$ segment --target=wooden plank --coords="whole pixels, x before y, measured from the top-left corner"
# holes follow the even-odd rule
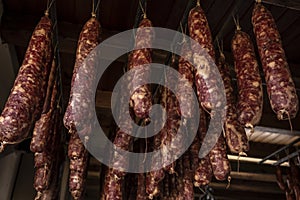
[[[255,183],[255,186],[254,184],[252,185],[251,186],[250,181],[241,181],[233,180],[230,185],[229,189],[226,190],[227,191],[241,191],[249,193],[250,192],[260,193],[277,194],[282,194],[282,192],[278,187],[276,183],[272,184],[252,181],[252,183]],[[212,188],[221,189],[225,190],[227,183],[218,183],[212,182],[210,185]],[[248,184],[245,182],[249,182]]]
[[[230,175],[232,178],[233,179],[239,179],[255,181],[266,182],[276,182],[276,178],[274,174],[262,174],[247,172],[240,172],[232,171],[230,174]]]

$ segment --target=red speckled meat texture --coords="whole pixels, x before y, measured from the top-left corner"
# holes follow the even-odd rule
[[[222,96],[218,90],[221,88],[222,81],[218,79],[218,70],[214,69],[215,63],[215,53],[212,42],[212,38],[208,23],[205,14],[200,5],[198,5],[190,11],[188,21],[188,25],[189,29],[190,37],[200,44],[198,45],[192,43],[191,46],[193,53],[193,60],[195,64],[195,84],[199,101],[204,108],[208,111],[213,109],[222,106]],[[206,50],[211,57],[211,58],[206,57],[202,52]]]
[[[194,179],[194,185],[195,187],[199,187],[207,185],[211,182],[213,175],[213,173],[209,155],[206,155],[204,158],[198,159],[198,165],[194,165],[192,162],[192,168],[195,168]],[[203,141],[207,131],[207,119],[205,113],[205,112],[200,106],[200,117],[198,130],[199,144],[199,148],[197,143],[195,145],[191,152],[193,157],[194,157],[198,156],[199,150],[196,153],[196,149],[200,149],[200,145],[201,145]],[[196,141],[197,142],[197,138]]]
[[[76,159],[82,157],[84,157],[83,156],[85,152],[86,151],[81,139],[80,138],[77,134],[72,134],[70,138],[68,148],[68,157],[71,159]]]
[[[190,158],[189,153],[191,152],[186,152],[183,156],[183,192],[182,192],[184,199],[189,200],[194,200],[194,194],[193,181],[193,177],[194,171],[193,171],[191,166],[190,165]]]
[[[87,169],[88,163],[88,153],[85,149],[85,151],[82,157],[78,157],[77,159],[70,158],[70,167],[69,186],[69,190],[71,194],[74,199],[82,199],[84,194],[86,182]]]
[[[209,154],[209,158],[213,171],[213,173],[216,179],[219,180],[225,180],[228,178],[231,169],[229,161],[227,156],[226,147],[223,135],[220,135],[220,136],[216,144],[210,152]]]
[[[238,100],[237,105],[238,119],[241,124],[248,127],[252,127],[260,122],[262,114],[263,100],[262,81],[260,75],[258,63],[256,59],[254,48],[250,36],[246,33],[240,30],[236,30],[235,34],[232,40],[232,50],[234,58],[235,70],[237,79],[238,89]]]
[[[76,59],[73,71],[73,76],[72,76],[70,96],[67,108],[64,117],[64,124],[71,134],[75,132],[82,134],[88,134],[89,132],[84,131],[80,132],[92,123],[93,115],[92,115],[94,107],[93,103],[92,103],[94,99],[92,90],[95,88],[96,71],[95,66],[89,62],[84,63],[86,58],[99,43],[100,37],[100,23],[94,16],[87,21],[82,30],[79,37],[76,54]],[[76,83],[80,82],[82,84],[76,84],[76,88],[73,87],[76,80]],[[93,56],[91,56],[91,63],[93,59]],[[77,112],[81,114],[75,113]]]
[[[116,176],[115,175],[114,170],[111,169],[107,171],[105,178],[104,194],[105,198],[103,199],[108,200],[121,200],[122,198],[122,194],[121,187],[125,177],[119,178]]]
[[[210,164],[209,156],[205,156],[204,158],[200,159],[199,165],[195,172],[194,179],[194,186],[197,187],[208,185],[211,182],[213,174],[212,169],[211,162]]]
[[[208,22],[204,11],[201,7],[202,6],[198,5],[190,11],[188,19],[188,25],[189,29],[190,37],[199,43],[202,48],[206,49],[209,54],[212,58],[214,61],[215,57],[215,53],[214,48],[212,42],[212,37]],[[194,48],[193,46],[192,49]]]
[[[8,143],[18,143],[28,137],[29,132],[33,124],[40,116],[46,92],[46,85],[51,64],[52,50],[51,46],[52,24],[50,19],[46,16],[41,18],[32,35],[21,67],[15,80],[14,85],[9,96],[2,113],[0,117],[0,140],[3,144]]]
[[[260,3],[256,3],[252,15],[252,19],[253,29],[263,69],[265,77],[267,87],[267,91],[273,111],[277,114],[277,119],[282,120],[291,119],[295,117],[298,111],[299,107],[299,101],[297,96],[295,87],[289,68],[286,58],[284,49],[283,49],[280,35],[277,29],[275,21],[271,13]]]
[[[145,174],[141,173],[142,174],[138,174],[138,181],[137,196],[136,200],[145,200],[149,199],[147,197],[146,188],[145,183],[146,185],[145,178]]]
[[[55,118],[56,116],[56,109],[57,105],[56,101],[57,95],[57,85],[54,79],[53,81],[52,85],[53,85],[52,91],[48,93],[50,97],[50,103],[49,108],[47,112],[42,114],[40,118],[35,124],[35,126],[33,132],[30,148],[32,152],[39,152],[46,151],[47,149],[47,144],[49,147],[49,142],[50,144],[55,129],[54,128],[56,120]],[[44,107],[47,103],[45,102]],[[48,85],[50,85],[49,82]]]
[[[246,134],[245,130],[238,120],[238,116],[237,114],[235,101],[231,78],[229,65],[225,62],[225,58],[222,53],[221,55],[223,55],[219,58],[218,63],[219,70],[221,74],[224,84],[226,94],[227,110],[225,122],[224,127],[226,143],[232,153],[239,153],[244,152],[249,150],[249,147],[248,138]]]
[[[42,191],[48,188],[49,184],[50,176],[50,168],[49,170],[48,166],[44,166],[46,167],[38,168],[35,170],[34,181],[34,187],[36,191]]]
[[[180,123],[180,115],[178,111],[178,102],[175,95],[168,90],[167,91],[167,109],[167,117],[166,126],[162,129],[163,135],[162,144],[163,144],[162,149],[163,157],[167,160],[163,161],[163,163],[167,163],[170,158],[171,160],[174,155],[175,157],[176,152],[181,149],[183,144],[183,140],[182,136],[175,137],[178,133],[178,131]],[[169,165],[165,166],[164,167],[165,171],[172,174],[175,173],[175,162],[174,162]],[[171,144],[172,140],[174,142]]]
[[[192,118],[193,116],[194,109],[195,105],[193,105],[191,100],[193,97],[193,93],[190,93],[184,89],[187,87],[193,88],[194,76],[194,68],[192,64],[187,61],[184,57],[187,58],[191,59],[192,57],[192,52],[188,43],[184,41],[183,47],[182,45],[181,54],[185,56],[179,58],[178,70],[179,72],[186,80],[182,79],[179,80],[179,85],[177,86],[178,92],[178,93],[182,95],[178,99],[182,102],[180,108],[180,112],[183,117],[188,118]],[[182,86],[180,85],[184,86],[186,87],[180,87]]]
[[[163,167],[161,169],[147,173],[146,178],[146,191],[149,196],[149,199],[154,199],[152,198],[156,196],[160,193],[159,184],[164,178],[165,174]],[[154,150],[159,150],[161,146],[161,142],[162,132],[160,132],[154,136]],[[160,164],[152,159],[151,166],[152,164],[152,170],[153,168],[157,168],[160,167],[156,165]]]
[[[213,173],[209,155],[207,155],[203,158],[199,159],[198,164],[199,165],[193,166],[192,164],[192,168],[194,171],[194,186],[197,187],[208,185],[211,181],[213,176]],[[207,119],[204,111],[201,107],[200,109],[200,118],[198,131],[199,143],[203,144],[202,143],[207,132]],[[192,156],[194,157],[198,156],[199,151],[197,152],[196,153],[196,149],[191,149]],[[195,148],[201,148],[196,145]]]
[[[153,29],[152,28],[152,24],[150,20],[145,17],[140,23],[136,33],[135,44],[135,48],[137,49],[132,52],[128,59],[128,68],[131,69],[135,68],[136,72],[132,79],[132,85],[140,85],[141,82],[149,79],[149,73],[146,72],[149,71],[149,64],[152,63],[151,52],[149,48],[142,48],[146,46],[151,46],[154,35]],[[135,90],[132,95],[130,99],[130,105],[133,109],[136,116],[140,118],[149,118],[149,112],[152,105],[151,93],[149,85],[142,85]],[[136,68],[141,65],[145,65],[141,68]]]

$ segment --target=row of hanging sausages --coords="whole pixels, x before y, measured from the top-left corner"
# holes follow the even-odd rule
[[[138,190],[147,194],[148,198],[152,199],[160,194],[160,183],[173,185],[177,184],[180,191],[163,189],[162,193],[172,197],[182,193],[184,198],[193,199],[193,185],[199,187],[209,184],[213,176],[218,180],[226,180],[231,172],[226,147],[233,153],[241,153],[249,150],[248,138],[243,127],[253,127],[259,123],[262,113],[262,83],[253,45],[248,35],[238,26],[232,41],[232,50],[239,94],[236,102],[233,92],[229,67],[225,60],[224,54],[220,51],[220,58],[216,59],[209,25],[204,12],[199,3],[190,12],[188,22],[190,37],[200,45],[191,45],[184,43],[182,53],[199,64],[193,66],[183,58],[179,58],[178,71],[184,75],[190,85],[195,87],[201,107],[200,124],[197,136],[188,151],[178,161],[166,166],[162,169],[139,176],[138,183],[146,188]],[[38,192],[36,199],[44,199],[53,185],[50,179],[58,175],[57,168],[60,159],[58,153],[60,141],[58,122],[60,112],[57,106],[57,82],[55,78],[56,69],[51,46],[52,22],[46,14],[40,21],[33,32],[25,57],[5,106],[0,117],[0,140],[2,150],[6,144],[18,143],[30,136],[30,129],[34,128],[30,149],[35,153],[35,188]],[[74,199],[83,199],[88,161],[88,153],[84,146],[94,125],[91,120],[93,87],[96,69],[88,65],[82,65],[83,61],[99,43],[100,33],[100,25],[94,15],[84,26],[80,34],[76,54],[76,60],[73,72],[69,102],[63,120],[65,127],[69,130],[70,136],[68,155],[70,162],[69,189]],[[263,5],[257,3],[254,8],[252,18],[253,28],[266,82],[268,94],[271,105],[279,120],[290,119],[294,118],[298,110],[298,99],[288,66],[278,30],[271,14]],[[142,47],[150,47],[154,36],[151,21],[145,16],[139,26],[135,40],[136,49],[130,55],[127,69],[137,68],[137,73],[132,78],[133,85],[137,85],[141,80],[149,78],[149,74],[143,73],[152,61],[150,49]],[[163,89],[161,102],[167,111],[166,125],[155,138],[154,150],[164,146],[170,146],[171,140],[175,137],[178,130],[180,117],[192,118],[193,105],[184,105],[180,109],[176,97],[171,91]],[[204,158],[198,159],[198,153],[206,133],[209,120],[214,117],[213,110],[221,108],[222,102],[221,95],[217,93],[220,84],[217,73],[221,74],[225,90],[226,102],[226,118],[224,126],[224,136],[220,135],[211,151]],[[143,85],[133,92],[129,104],[135,116],[148,121],[152,103],[150,85]],[[122,199],[121,185],[126,173],[113,169],[108,169],[105,179],[103,199]],[[113,142],[116,146],[129,151],[133,138],[119,129]],[[171,151],[175,152],[183,143],[183,138],[177,138]],[[125,163],[129,162],[116,155],[112,155],[112,161]],[[210,60],[197,53],[200,47],[208,53]],[[73,114],[78,111],[74,104],[85,105],[85,109],[80,110],[81,115]],[[83,83],[76,90],[73,86],[76,79]],[[215,63],[219,70],[213,70],[209,68]],[[286,190],[286,186],[279,180],[281,188]],[[144,194],[139,194],[140,199],[146,198]],[[135,67],[144,64],[144,69]],[[85,141],[80,140],[79,136],[84,136]],[[192,97],[190,93],[182,98]],[[181,87],[180,92],[184,93]]]

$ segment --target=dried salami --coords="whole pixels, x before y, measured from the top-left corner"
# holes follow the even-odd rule
[[[144,48],[146,46],[150,47],[152,43],[153,35],[154,33],[152,27],[152,23],[148,18],[144,18],[140,23],[136,33],[135,44],[135,49],[129,57],[128,66],[129,70],[134,68],[136,71],[132,80],[132,86],[140,85],[140,83],[149,78],[149,74],[146,72],[149,72],[149,65],[152,61],[150,49]],[[135,90],[132,95],[130,99],[130,105],[133,109],[134,112],[137,117],[142,118],[149,119],[149,113],[152,105],[151,92],[149,85],[142,85]],[[145,65],[142,68],[136,68],[141,65]]]
[[[200,148],[200,141],[198,136],[196,136],[189,149],[190,163],[191,161],[190,166],[190,167],[193,172],[195,172],[198,167],[199,163],[199,156],[198,156]]]
[[[170,189],[169,180],[169,176],[167,173],[163,181],[163,195],[164,199],[167,199],[170,195]]]
[[[195,172],[191,169],[190,162],[189,152],[188,152],[184,154],[182,159],[183,163],[183,190],[182,195],[184,198],[182,199],[190,200],[194,200],[194,196],[193,181],[193,172]]]
[[[69,185],[69,190],[73,198],[77,200],[82,199],[84,194],[86,180],[88,161],[88,153],[86,149],[85,149],[79,157],[70,157],[70,166]],[[77,145],[79,146],[83,146],[82,142]],[[81,149],[83,148],[85,147],[81,147]]]
[[[86,181],[86,175],[87,171],[81,171],[83,172],[71,170],[70,172],[69,179],[69,190],[71,194],[74,199],[75,200],[79,200],[83,199]],[[85,166],[82,167],[86,168]]]
[[[50,175],[52,175],[48,172],[50,172],[50,170],[49,166],[45,165],[44,167],[38,168],[36,170],[34,176],[34,187],[36,191],[41,191],[46,190],[49,186]]]
[[[291,75],[282,44],[280,34],[277,29],[275,21],[271,13],[260,3],[256,3],[252,15],[252,21],[254,34],[256,38],[256,42],[262,65],[265,77],[267,87],[267,91],[272,109],[276,114],[278,119],[281,120],[291,119],[295,117],[298,111],[299,107],[299,101],[296,92],[295,86],[293,81]]]
[[[138,175],[138,183],[137,192],[137,196],[136,200],[146,200],[148,199],[146,194],[145,179],[145,174],[141,173],[139,174]]]
[[[206,157],[200,159],[198,164],[196,168],[195,167],[194,182],[194,186],[197,187],[208,185],[211,181],[213,176],[212,166],[210,162],[210,158],[209,155],[204,156]],[[207,128],[207,121],[206,116],[204,110],[200,108],[200,118],[198,131],[199,141],[201,143],[203,143],[204,137],[206,136]],[[192,151],[193,156],[196,157],[196,155],[198,156],[199,151],[197,152],[196,153],[196,149]]]
[[[53,128],[55,125],[56,109],[57,101],[56,103],[57,95],[57,86],[56,82],[53,76],[52,78],[50,73],[49,83],[48,81],[48,86],[52,85],[50,90],[52,89],[52,91],[48,91],[47,90],[48,95],[46,96],[46,100],[50,98],[49,103],[45,100],[44,106],[45,110],[49,110],[47,112],[42,114],[40,118],[35,124],[35,125],[31,142],[30,147],[31,151],[34,152],[39,152],[46,151],[46,147],[49,142],[51,141],[54,130]],[[55,63],[53,60],[53,65],[55,65]],[[52,83],[51,84],[50,79],[52,79]],[[50,97],[47,96],[49,95]],[[46,104],[51,104],[49,105]]]
[[[208,155],[201,159],[200,160],[199,165],[195,172],[194,179],[194,186],[197,187],[208,185],[211,182],[213,174],[212,167],[209,158],[209,156]]]
[[[83,144],[82,145],[82,140],[80,138],[77,134],[72,134],[74,135],[71,135],[68,146],[68,157],[71,159],[77,159],[83,157],[84,154],[86,149],[85,148]]]
[[[114,170],[112,169],[109,170],[108,169],[105,178],[104,196],[104,199],[107,200],[121,200],[122,198],[122,193],[121,189],[122,183],[124,179],[124,177],[120,178],[116,176],[115,175]]]
[[[115,146],[116,147],[121,149],[125,151],[129,151],[133,141],[133,137],[121,129],[117,129],[116,135],[113,142]],[[114,172],[116,176],[120,178],[126,175],[125,170],[116,170],[116,168],[121,168],[121,166],[128,166],[129,162],[128,159],[121,154],[119,152],[117,148],[113,153],[111,160],[112,163],[115,169],[111,172]],[[124,115],[125,111],[129,107],[121,107],[120,109],[119,122],[122,124],[118,124],[126,129],[126,130],[130,130],[134,127],[132,125],[132,121],[125,118],[129,117]],[[122,102],[126,101],[125,97],[121,97],[121,102]],[[125,105],[125,102],[121,104]]]
[[[257,62],[253,45],[249,35],[246,33],[240,30],[240,28],[238,27],[232,40],[232,53],[233,51],[235,70],[237,79],[238,89],[238,100],[237,107],[238,119],[241,124],[247,127],[252,127],[259,123],[262,115],[263,99],[262,83],[259,70],[258,62]]]
[[[159,194],[160,190],[159,189],[159,183],[164,179],[165,173],[163,168],[157,169],[159,170],[149,172],[146,177],[146,191],[149,196],[147,197],[150,199],[152,199]],[[161,146],[161,140],[162,132],[160,132],[154,136],[154,150],[159,150]],[[152,168],[158,168],[160,167],[156,165],[159,164],[159,163],[153,160],[152,159],[151,166],[152,164]]]
[[[185,59],[191,59],[192,57],[192,52],[189,45],[185,40],[181,50],[181,54],[184,56],[179,58],[178,69],[179,73],[184,76],[182,81],[180,78],[177,88],[179,94],[183,94],[185,95],[180,95],[179,100],[179,101],[183,102],[180,107],[180,113],[183,117],[188,118],[192,118],[193,116],[194,106],[196,105],[193,105],[191,100],[193,97],[193,93],[189,93],[189,92],[185,90],[185,87],[193,87],[194,77],[194,66]]]
[[[177,186],[176,181],[176,176],[177,175],[174,174],[170,175],[170,182],[171,190],[170,195],[171,199],[175,199],[174,200],[177,198],[178,194]]]
[[[193,60],[195,64],[195,84],[199,101],[201,105],[205,110],[209,111],[213,109],[221,108],[223,105],[223,96],[219,91],[222,86],[222,81],[218,78],[219,71],[212,66],[215,66],[215,53],[212,42],[212,38],[207,19],[204,12],[199,3],[198,2],[197,6],[190,11],[188,19],[188,25],[189,29],[190,37],[195,40],[199,44],[193,43],[192,42],[191,46],[193,53]],[[210,58],[206,56],[207,52]]]
[[[57,183],[58,172],[61,160],[61,151],[60,145],[61,135],[59,134],[60,126],[59,119],[60,114],[57,110],[54,114],[54,122],[52,127],[49,127],[54,130],[47,136],[50,138],[43,151],[35,153],[34,156],[35,166],[34,187],[38,193],[35,199],[38,200],[43,199],[47,199],[51,198],[55,196],[52,191],[57,189],[58,186]]]
[[[249,150],[249,147],[248,138],[244,129],[242,125],[239,123],[235,104],[235,101],[233,89],[231,81],[230,69],[228,64],[226,63],[224,54],[220,51],[220,57],[217,64],[224,83],[225,90],[226,96],[227,108],[226,117],[225,121],[224,128],[226,143],[232,153],[239,153],[244,152]]]
[[[176,183],[177,189],[176,187],[178,194],[176,198],[179,200],[184,200],[187,198],[184,195],[184,176],[183,172],[184,170],[182,161],[182,157],[178,159],[176,163],[177,170],[176,179]]]
[[[95,17],[91,17],[86,23],[83,28],[80,34],[77,47],[76,57],[71,84],[71,88],[69,100],[64,117],[64,126],[68,129],[70,133],[77,133],[84,134],[86,137],[89,133],[89,131],[82,131],[91,125],[93,117],[93,98],[94,100],[93,92],[96,76],[96,72],[95,65],[91,64],[84,64],[84,61],[87,57],[92,51],[99,43],[100,37],[100,23]],[[74,81],[81,83],[76,85],[76,88],[74,88]]]
[[[193,39],[200,44],[201,47],[207,50],[207,51],[213,60],[215,60],[215,53],[212,41],[212,37],[208,22],[204,11],[201,7],[199,3],[200,2],[197,2],[197,6],[192,9],[189,14],[188,19],[188,25],[190,36]],[[195,50],[194,48],[192,45],[192,49]]]
[[[124,178],[126,174],[126,167],[122,170],[118,170],[124,166],[128,166],[129,162],[127,158],[128,157],[124,157],[118,152],[118,148],[112,153],[111,158],[111,162],[114,167],[109,169],[106,174],[104,185],[104,198],[108,200],[113,199],[121,199],[122,197],[121,186],[124,180]],[[116,135],[113,142],[115,146],[125,151],[129,151],[133,141],[133,137],[127,133],[120,129],[118,129],[116,133]],[[126,120],[123,118],[127,117],[129,117],[124,115],[126,107],[121,107],[120,110],[119,120],[121,124],[119,125],[126,128],[126,130],[131,130],[132,128],[131,120]],[[121,97],[121,102],[125,101],[125,97]]]
[[[223,135],[220,135],[220,136],[217,142],[209,154],[209,158],[212,168],[214,176],[217,180],[225,180],[229,177],[231,168],[230,165],[229,161],[227,156],[226,147]]]
[[[47,15],[41,18],[32,35],[24,59],[17,76],[10,94],[0,117],[0,140],[2,145],[1,148],[3,150],[5,144],[18,143],[25,139],[29,134],[29,132],[34,122],[39,118],[41,113],[46,91],[46,83],[48,78],[48,74],[50,70],[52,51],[51,45],[52,25],[51,21]]]

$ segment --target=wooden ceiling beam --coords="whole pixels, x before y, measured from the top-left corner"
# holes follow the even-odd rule
[[[243,181],[237,180],[232,181],[229,188],[225,191],[240,191],[258,193],[278,194],[282,194],[283,193],[278,187],[276,183],[265,183],[261,182],[251,181],[252,183],[256,182],[253,185],[249,183],[248,184],[245,182],[250,182],[249,180]],[[212,188],[222,190],[226,190],[225,189],[227,185],[226,181],[225,183],[220,183],[212,182],[210,185]]]
[[[299,1],[287,0],[262,0],[263,3],[265,3],[277,6],[288,8],[293,10],[297,10],[300,11],[300,3]]]
[[[276,178],[274,174],[263,174],[248,172],[240,172],[232,171],[230,174],[231,178],[234,179],[239,179],[252,181],[267,182],[276,182]]]

